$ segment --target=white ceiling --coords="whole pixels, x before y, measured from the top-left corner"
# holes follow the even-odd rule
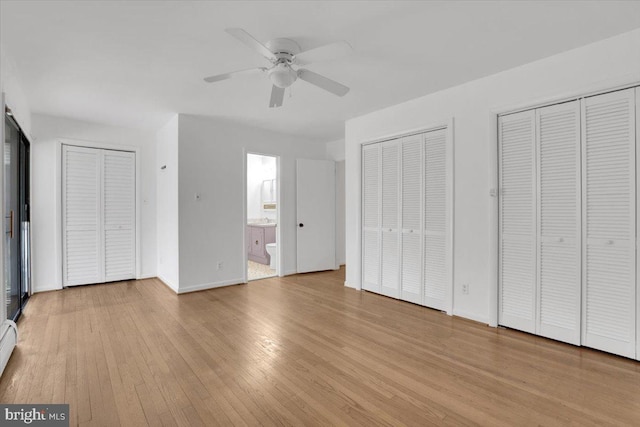
[[[1,1],[1,44],[16,63],[31,109],[36,112],[128,127],[157,129],[175,112],[214,116],[326,142],[344,137],[344,120],[640,27],[640,1],[495,2],[303,1],[218,2],[196,1],[86,1]],[[241,27],[262,41],[278,37],[294,38],[305,50],[343,38],[355,48],[350,57],[309,65],[310,69],[352,87],[344,98],[339,98],[300,81],[293,86],[291,99],[287,93],[283,108],[268,109],[271,86],[264,74],[206,85],[202,77],[266,64],[265,60],[224,32],[226,27]]]

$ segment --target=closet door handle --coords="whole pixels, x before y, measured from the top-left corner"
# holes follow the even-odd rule
[[[14,236],[14,212],[12,209],[10,212],[9,222],[10,220],[10,232],[9,232],[11,240]]]

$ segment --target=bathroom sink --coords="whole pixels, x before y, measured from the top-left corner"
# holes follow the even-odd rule
[[[277,224],[274,222],[252,222],[247,224],[250,226],[255,227],[275,227]]]

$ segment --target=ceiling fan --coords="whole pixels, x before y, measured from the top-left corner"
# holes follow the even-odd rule
[[[321,60],[343,55],[351,52],[351,46],[345,41],[336,42],[306,51],[301,51],[300,47],[295,41],[284,38],[277,38],[262,44],[243,29],[237,28],[230,28],[225,31],[264,57],[272,64],[268,67],[258,67],[207,77],[203,80],[210,83],[233,78],[242,75],[258,73],[267,73],[273,85],[269,107],[282,107],[285,88],[290,87],[298,78],[338,96],[343,96],[349,91],[348,87],[321,75],[303,68],[296,69],[292,66],[303,66]]]

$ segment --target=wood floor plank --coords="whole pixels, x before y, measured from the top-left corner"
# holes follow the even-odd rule
[[[32,296],[19,323],[20,341],[0,380],[0,401],[8,403],[70,403],[71,425],[162,425],[173,426],[334,425],[391,426],[412,425],[498,426],[531,425],[640,425],[640,363],[635,361],[510,330],[498,329],[371,293],[345,288],[343,270],[275,278],[178,296],[156,279],[77,287]]]

